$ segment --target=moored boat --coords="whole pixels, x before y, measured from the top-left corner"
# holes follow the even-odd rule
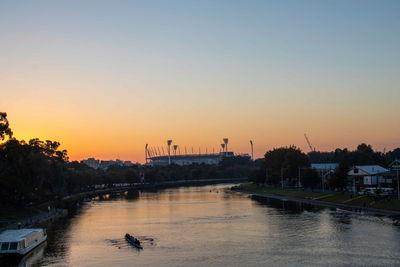
[[[17,255],[24,255],[42,243],[46,240],[47,236],[45,229],[39,228],[35,229],[29,229],[7,230],[3,231],[0,235],[0,254]]]
[[[141,245],[139,240],[133,236],[127,233],[126,232],[125,238],[129,243],[139,249],[143,249],[143,247]]]

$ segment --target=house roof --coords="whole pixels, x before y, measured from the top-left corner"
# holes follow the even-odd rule
[[[338,167],[338,163],[317,163],[315,164],[311,164],[311,168],[318,170],[332,170]]]
[[[352,168],[353,171],[355,167],[356,168],[363,171],[364,172],[371,175],[376,174],[386,173],[390,171],[389,170],[378,165],[358,165]]]
[[[3,231],[0,235],[0,242],[17,242],[25,239],[25,237],[34,232],[42,231],[42,229],[19,229],[17,230],[7,230]]]

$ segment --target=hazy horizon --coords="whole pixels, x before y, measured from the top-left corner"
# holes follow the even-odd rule
[[[171,139],[183,149],[191,147],[218,151],[223,137],[229,137],[229,149],[239,153],[250,153],[249,139],[254,141],[255,157],[260,157],[269,149],[293,144],[309,152],[304,136],[306,132],[316,150],[329,151],[339,148],[355,149],[359,143],[371,144],[376,151],[387,151],[399,147],[400,135],[399,110],[400,88],[400,1],[105,1],[2,1],[0,10],[1,58],[0,65],[1,111],[7,112],[11,127],[16,138],[28,140],[32,138],[48,139],[61,142],[63,148],[67,149],[71,161],[93,157],[105,160],[118,158],[144,163],[144,145],[166,147],[166,139]]]

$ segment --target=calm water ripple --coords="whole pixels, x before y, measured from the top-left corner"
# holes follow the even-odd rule
[[[46,246],[42,246],[34,255],[17,262],[1,261],[0,266],[224,266],[400,266],[400,228],[389,218],[338,213],[334,210],[319,208],[308,205],[247,196],[223,190],[227,185],[218,186],[186,187],[164,190],[157,193],[142,192],[135,198],[122,195],[115,197],[106,196],[86,205],[73,217],[49,226],[49,238]],[[140,239],[144,249],[138,250],[127,243],[123,237],[128,231]]]

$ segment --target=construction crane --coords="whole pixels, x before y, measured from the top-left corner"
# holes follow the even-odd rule
[[[315,151],[315,147],[312,146],[311,143],[308,138],[306,134],[304,134],[304,136],[308,145],[310,149],[310,152],[314,152]]]

